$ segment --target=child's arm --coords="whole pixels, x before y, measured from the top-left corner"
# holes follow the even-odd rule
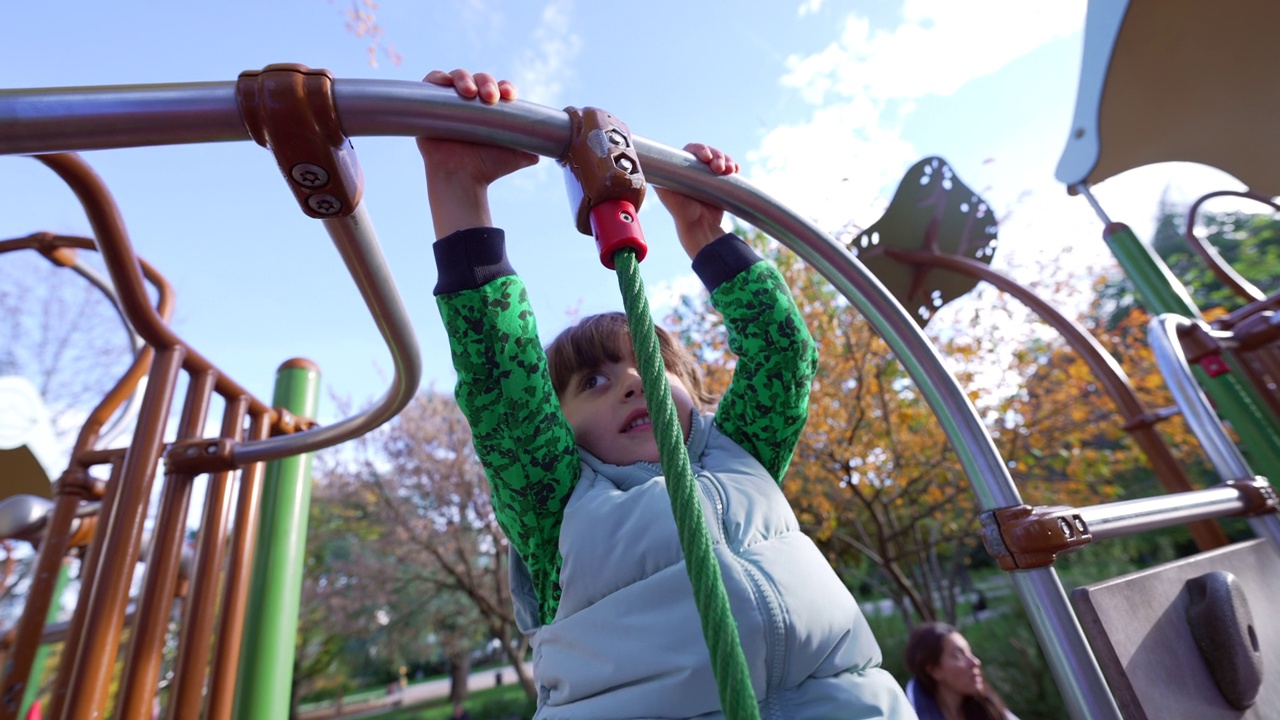
[[[535,156],[513,150],[425,138],[418,141],[424,160],[436,239],[434,250],[439,271],[436,297],[448,334],[453,361],[458,377],[455,397],[471,425],[476,451],[488,475],[497,520],[529,570],[538,597],[542,622],[550,622],[559,600],[559,533],[563,509],[579,476],[579,459],[571,428],[561,414],[551,383],[535,322],[524,287],[507,260],[503,232],[492,227],[487,194],[489,183],[538,160]],[[515,87],[486,75],[457,70],[452,73],[432,72],[426,81],[456,88],[460,95],[490,104],[515,98]]]
[[[810,390],[817,366],[817,350],[784,280],[773,266],[757,257],[757,261],[714,289],[711,295],[713,306],[721,312],[725,320],[730,348],[738,357],[733,379],[717,409],[715,423],[728,436],[749,452],[781,483],[807,418]],[[716,251],[721,243],[739,245],[738,252],[755,257],[755,253],[736,237],[725,237],[708,248],[708,252]]]
[[[739,239],[720,230],[724,210],[660,188],[659,197],[672,214],[682,246],[694,261],[694,268],[712,294],[712,304],[724,315],[731,349],[739,358],[732,383],[718,407],[715,421],[720,430],[752,454],[778,482],[782,480],[807,417],[810,386],[816,370],[816,349],[782,277]],[[719,175],[736,173],[738,166],[728,155],[703,144],[691,144],[684,148]]]

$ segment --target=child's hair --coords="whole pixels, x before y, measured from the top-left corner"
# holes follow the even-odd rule
[[[562,397],[575,374],[598,368],[609,362],[619,362],[622,358],[622,349],[631,343],[627,318],[622,312],[610,312],[590,316],[561,332],[546,348],[552,384],[557,396]],[[667,370],[679,377],[689,392],[699,412],[714,405],[716,399],[705,389],[701,372],[694,358],[667,330],[655,325],[663,360]]]

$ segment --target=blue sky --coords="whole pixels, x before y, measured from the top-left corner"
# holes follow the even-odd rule
[[[1092,262],[1105,254],[1098,221],[1081,198],[1070,198],[1052,176],[1071,121],[1080,62],[1084,1],[1029,3],[1007,0],[958,3],[945,0],[672,2],[661,0],[629,6],[576,0],[501,2],[494,0],[382,0],[376,18],[403,62],[368,64],[367,44],[343,26],[349,4],[319,0],[112,3],[52,0],[9,7],[0,40],[0,87],[15,88],[233,80],[241,71],[285,61],[327,68],[337,77],[417,80],[432,68],[486,70],[519,83],[522,99],[552,107],[598,105],[626,121],[634,134],[677,147],[692,139],[717,145],[741,161],[746,178],[826,228],[875,222],[906,168],[925,155],[941,155],[1003,215],[998,265],[1016,275],[1022,267]],[[321,366],[326,390],[320,420],[336,420],[329,391],[362,405],[384,391],[390,360],[322,226],[300,214],[268,151],[250,143],[97,151],[85,155],[115,194],[138,252],[168,277],[177,290],[176,331],[255,394],[268,399],[276,366],[292,356],[308,357]],[[615,280],[595,259],[594,242],[574,231],[560,170],[545,158],[537,167],[502,181],[493,190],[496,223],[508,229],[509,254],[529,286],[546,340],[566,324],[571,311],[588,313],[621,307]],[[422,347],[426,386],[448,389],[453,382],[443,330],[434,303],[430,221],[420,160],[409,138],[355,138],[366,181],[365,200]],[[76,202],[46,169],[27,158],[0,157],[0,239],[43,230],[87,235],[89,229]],[[656,301],[690,285],[688,263],[655,199],[641,213],[651,252],[641,270]],[[1098,196],[1113,214],[1142,229],[1169,177],[1140,171],[1099,185]],[[227,293],[227,278],[246,290]]]

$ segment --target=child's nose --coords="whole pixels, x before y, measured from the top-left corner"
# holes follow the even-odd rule
[[[624,388],[624,398],[629,399],[638,393],[643,396],[642,380],[637,370],[631,370],[624,375],[623,390]]]

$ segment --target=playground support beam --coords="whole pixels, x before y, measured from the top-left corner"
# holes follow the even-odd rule
[[[311,489],[311,458],[309,454],[278,459],[268,464],[246,616],[235,697],[233,717],[260,717],[281,718],[289,716],[293,668]],[[320,374],[315,365],[306,360],[291,360],[282,365],[277,374],[273,405],[305,417],[314,417],[318,403]]]

